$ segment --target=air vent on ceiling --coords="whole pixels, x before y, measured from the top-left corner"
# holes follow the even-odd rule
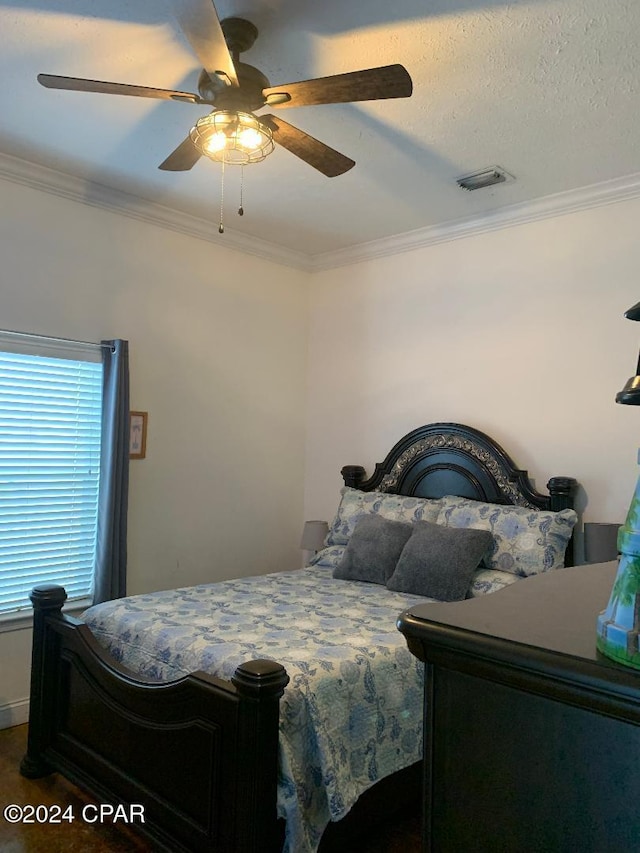
[[[470,191],[513,180],[515,178],[500,167],[494,166],[460,177],[456,179],[457,184],[463,189]]]

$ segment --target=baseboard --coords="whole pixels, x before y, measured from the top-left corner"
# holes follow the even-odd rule
[[[0,729],[4,729],[26,723],[29,717],[29,698],[24,699],[8,703],[4,705],[0,705]]]

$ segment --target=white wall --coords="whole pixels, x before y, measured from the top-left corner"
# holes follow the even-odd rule
[[[295,566],[302,518],[330,518],[335,511],[344,463],[364,464],[370,472],[402,435],[421,424],[442,420],[462,421],[490,433],[535,480],[540,490],[552,475],[573,475],[581,482],[580,505],[587,520],[622,522],[635,484],[640,411],[613,403],[615,394],[636,367],[640,327],[622,316],[639,298],[636,271],[640,263],[636,234],[640,202],[636,200],[442,244],[429,248],[310,276],[192,238],[9,183],[2,183],[0,326],[88,340],[119,336],[131,341],[132,408],[150,411],[147,459],[131,463],[129,565],[131,593]],[[23,719],[29,674],[29,631],[0,634],[0,724]]]
[[[582,484],[578,502],[586,520],[623,522],[637,478],[636,453],[640,440],[640,410],[614,404],[615,394],[635,371],[640,339],[640,325],[624,318],[622,313],[639,300],[640,244],[637,239],[639,199],[462,239],[315,275],[312,281],[305,516],[330,519],[335,511],[343,464],[363,464],[369,473],[403,435],[424,423],[455,420],[476,427],[494,437],[522,468],[527,468],[542,492],[551,475],[573,475]]]
[[[93,341],[119,336],[130,341],[131,407],[149,412],[147,457],[130,466],[129,539],[129,591],[133,593],[298,566],[302,515],[308,290],[307,274],[225,249],[222,236],[220,246],[8,182],[0,182],[3,212],[0,222],[2,273],[0,284],[0,327]],[[0,723],[19,720],[28,690],[30,634],[24,630],[0,634]]]

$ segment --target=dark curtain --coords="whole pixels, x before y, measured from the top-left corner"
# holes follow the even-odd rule
[[[123,340],[103,341],[103,389],[101,459],[98,514],[96,561],[93,588],[93,602],[97,603],[126,595],[128,483],[129,475],[129,381],[128,342]]]

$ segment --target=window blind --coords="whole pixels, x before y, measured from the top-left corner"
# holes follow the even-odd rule
[[[94,361],[55,357],[0,351],[0,615],[32,607],[28,597],[33,586],[40,583],[59,583],[64,585],[70,600],[87,597],[90,593],[95,559],[100,458],[102,391],[102,364]]]

